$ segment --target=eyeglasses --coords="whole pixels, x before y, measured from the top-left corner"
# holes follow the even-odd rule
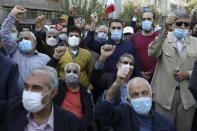
[[[71,73],[77,74],[79,72],[76,70],[66,70],[66,73],[70,73],[73,72]]]
[[[190,24],[187,22],[176,22],[177,27],[178,26],[182,26],[183,23],[185,27],[189,27]]]
[[[134,63],[126,61],[123,61],[122,64],[129,64],[130,66],[134,66]]]

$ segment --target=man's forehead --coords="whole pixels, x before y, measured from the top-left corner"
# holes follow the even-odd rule
[[[140,91],[145,90],[150,91],[150,88],[149,90],[148,86],[146,82],[142,80],[139,80],[134,83],[132,83],[128,86],[130,86],[130,92],[133,91],[131,92],[136,91]]]
[[[70,69],[77,69],[78,70],[77,66],[72,64],[73,65],[69,65],[67,68],[67,70]]]
[[[31,36],[29,31],[24,31],[20,33],[20,37],[30,37],[31,39]]]
[[[111,28],[113,26],[117,27],[115,26],[121,26],[122,28],[122,23],[118,22],[112,22],[111,24]]]
[[[175,21],[178,22],[189,22],[190,21],[189,18],[179,18]]]
[[[152,18],[153,17],[153,13],[151,12],[147,12],[143,13],[142,19],[143,18],[150,18],[151,17]]]
[[[38,85],[43,86],[46,85],[47,87],[50,81],[49,73],[44,71],[37,71],[33,73],[32,73],[27,77],[26,82],[27,84],[34,85]]]
[[[70,32],[69,35],[79,35],[79,33],[77,32]]]
[[[130,58],[125,56],[126,57],[122,57],[122,61],[126,61],[125,60],[133,62],[134,61]]]

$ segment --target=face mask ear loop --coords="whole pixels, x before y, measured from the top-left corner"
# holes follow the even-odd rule
[[[50,89],[47,93],[43,95],[41,100],[42,102],[42,99],[52,91],[54,90],[52,89]],[[49,101],[49,97],[48,95],[48,99],[46,103],[50,102]]]

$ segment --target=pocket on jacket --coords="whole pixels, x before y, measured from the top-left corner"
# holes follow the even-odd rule
[[[171,61],[173,60],[173,56],[168,52],[163,52],[164,57]]]

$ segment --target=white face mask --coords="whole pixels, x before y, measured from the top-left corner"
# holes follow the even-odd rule
[[[40,111],[44,108],[45,108],[49,101],[49,98],[48,101],[44,104],[41,103],[43,97],[45,96],[53,90],[49,90],[46,94],[42,96],[43,95],[39,92],[23,91],[22,101],[23,103],[24,108],[28,111],[34,113],[36,113]]]
[[[56,46],[58,41],[53,37],[49,37],[51,38],[47,39],[46,43],[47,41],[47,45],[52,46]]]
[[[73,47],[77,47],[78,46],[80,41],[78,40],[80,39],[75,36],[73,36],[68,38],[68,42],[69,46]]]

